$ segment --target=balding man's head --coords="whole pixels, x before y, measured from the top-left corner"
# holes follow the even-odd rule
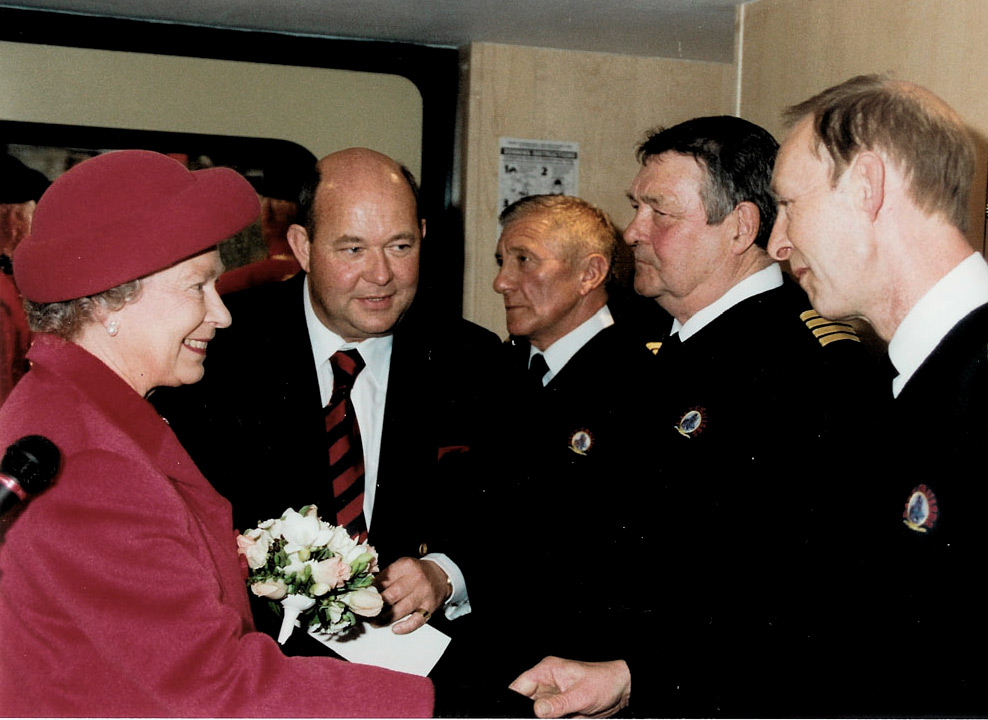
[[[366,148],[349,148],[326,155],[314,165],[310,175],[303,184],[299,199],[299,221],[310,233],[314,235],[316,216],[316,191],[327,190],[366,181],[376,185],[382,182],[390,182],[407,187],[416,216],[421,219],[418,203],[419,197],[419,188],[415,178],[408,168],[382,153]]]
[[[390,334],[410,305],[417,290],[420,248],[425,228],[418,216],[416,190],[413,177],[404,167],[387,156],[365,148],[352,148],[328,155],[319,161],[300,198],[305,225],[292,225],[289,229],[289,243],[302,268],[308,273],[309,293],[314,312],[325,326],[346,340],[356,342],[368,338]]]
[[[969,195],[975,164],[975,153],[971,139],[959,115],[934,93],[915,84],[876,75],[865,75],[852,78],[788,109],[784,116],[794,125],[808,118],[817,139],[817,150],[824,148],[833,164],[831,183],[836,184],[857,153],[867,150],[882,152],[897,165],[908,180],[910,199],[927,214],[940,214],[963,232],[967,228]]]

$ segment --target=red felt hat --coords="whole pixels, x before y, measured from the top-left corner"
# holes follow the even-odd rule
[[[24,297],[36,303],[59,302],[92,295],[163,269],[214,246],[253,222],[259,214],[259,201],[249,182],[229,168],[213,168],[191,172],[177,161],[155,152],[136,150],[110,152],[85,161],[60,176],[43,195],[34,212],[31,234],[17,246],[13,258],[16,285]]]

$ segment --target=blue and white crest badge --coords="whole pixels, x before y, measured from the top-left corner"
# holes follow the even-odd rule
[[[569,448],[574,452],[580,455],[586,455],[592,446],[594,441],[593,437],[589,430],[581,429],[573,433],[569,441]]]
[[[675,429],[684,437],[691,438],[699,434],[705,429],[706,423],[706,409],[697,407],[691,409],[681,417]]]
[[[939,514],[936,496],[925,484],[921,484],[913,490],[906,504],[903,514],[903,522],[912,530],[924,533],[935,526]]]

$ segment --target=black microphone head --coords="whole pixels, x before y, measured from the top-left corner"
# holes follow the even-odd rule
[[[26,493],[34,494],[44,490],[59,471],[61,458],[60,453],[56,445],[47,438],[39,435],[31,435],[20,438],[7,449],[0,464],[0,472],[15,479]]]

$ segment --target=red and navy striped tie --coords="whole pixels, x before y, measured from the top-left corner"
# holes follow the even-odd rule
[[[367,534],[366,520],[363,512],[364,490],[364,468],[363,451],[358,423],[351,398],[351,391],[357,375],[366,366],[357,349],[335,352],[330,358],[334,379],[334,385],[331,399],[325,409],[325,421],[330,473],[335,501],[336,524],[347,529],[348,533],[363,542]]]

